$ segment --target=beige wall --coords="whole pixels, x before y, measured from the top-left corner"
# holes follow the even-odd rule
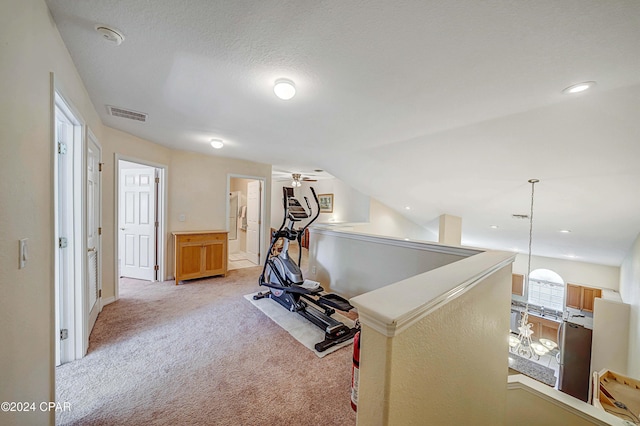
[[[624,261],[620,269],[620,292],[623,302],[628,303],[630,307],[629,338],[628,361],[627,375],[636,378],[640,378],[640,234],[639,234]]]
[[[363,323],[360,371],[360,386],[357,424],[362,425],[461,425],[465,424],[492,425],[505,425],[507,372],[507,352],[508,316],[510,301],[511,264],[509,264],[483,279],[467,292],[427,315],[394,337],[387,337]],[[444,268],[455,268],[455,263]]]
[[[123,156],[128,159],[134,159],[165,166],[170,165],[172,150],[110,127],[103,126],[103,137],[98,140],[102,146],[102,162],[104,163],[102,175],[102,222],[103,232],[102,237],[103,283],[103,298],[107,300],[115,297],[116,273],[117,263],[115,241],[117,221],[116,200],[118,193],[115,177],[117,171],[116,154]]]
[[[271,192],[271,165],[255,163],[249,161],[210,156],[184,151],[172,151],[169,175],[169,203],[167,224],[169,233],[175,231],[204,230],[211,230],[226,229],[227,215],[227,178],[229,174],[265,178],[265,195],[266,205],[263,221],[264,226],[270,222],[270,211],[269,207]],[[168,266],[170,270],[169,276],[173,275],[173,255],[172,238],[168,239]],[[269,230],[267,226],[261,252],[266,253]],[[178,219],[181,214],[185,214],[186,220],[182,223]]]
[[[51,73],[53,72],[63,95],[75,106],[82,119],[90,126],[98,138],[102,139],[102,129],[99,120],[43,0],[22,0],[0,2],[0,91],[2,99],[0,103],[0,141],[2,152],[0,159],[0,268],[0,323],[2,327],[2,348],[0,352],[0,401],[54,401],[54,371],[53,280],[52,175],[52,107]],[[46,424],[54,419],[53,414],[37,411],[33,413],[0,413],[0,421],[3,425],[22,424]],[[28,237],[29,259],[25,269],[18,270],[18,241]]]
[[[542,269],[549,269],[559,274],[566,282],[591,287],[614,290],[619,291],[619,280],[620,268],[612,266],[594,264],[569,260],[558,259],[539,256],[532,256],[531,265],[531,270]],[[527,254],[518,254],[514,263],[513,269],[514,273],[526,275],[527,269]]]

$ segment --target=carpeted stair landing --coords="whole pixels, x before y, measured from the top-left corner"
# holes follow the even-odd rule
[[[103,308],[91,336],[88,355],[82,359],[56,368],[56,401],[71,403],[71,412],[58,413],[57,424],[70,425],[355,425],[355,415],[350,406],[351,345],[320,359],[243,298],[245,294],[258,291],[257,280],[261,267],[232,270],[227,276],[191,281],[176,287],[173,281],[154,283],[124,279],[120,287],[120,300]]]

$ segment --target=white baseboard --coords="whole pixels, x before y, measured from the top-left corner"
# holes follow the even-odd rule
[[[105,306],[116,301],[115,295],[111,297],[107,298],[102,298],[102,306]]]

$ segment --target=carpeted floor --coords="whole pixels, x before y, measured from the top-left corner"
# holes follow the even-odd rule
[[[196,280],[177,286],[171,281],[158,284],[125,279],[120,286],[120,300],[103,308],[91,336],[88,356],[80,360],[56,368],[57,401],[71,403],[71,412],[58,413],[57,424],[88,425],[337,425],[355,425],[355,414],[350,407],[351,345],[321,358],[317,357],[247,301],[242,295],[259,290],[257,283],[260,267],[231,270],[228,276]]]

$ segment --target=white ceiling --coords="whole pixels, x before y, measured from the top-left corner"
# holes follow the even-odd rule
[[[533,254],[618,266],[640,230],[640,2],[631,0],[467,1],[315,1],[107,0],[46,0],[94,104],[105,124],[169,147],[266,163],[281,171],[308,171],[320,168],[428,227],[443,213],[463,217],[463,244],[526,252],[529,222],[510,218],[512,213],[529,213],[530,178],[539,178],[536,188]],[[272,94],[273,81],[284,77],[295,81],[298,93],[291,101],[281,101]],[[105,104],[149,113],[146,124],[108,116]],[[103,39],[94,30],[96,23],[117,27],[127,37],[120,47]],[[562,95],[562,88],[586,80],[598,81],[594,89],[577,95]],[[210,138],[222,138],[227,146],[214,152],[209,145]]]

